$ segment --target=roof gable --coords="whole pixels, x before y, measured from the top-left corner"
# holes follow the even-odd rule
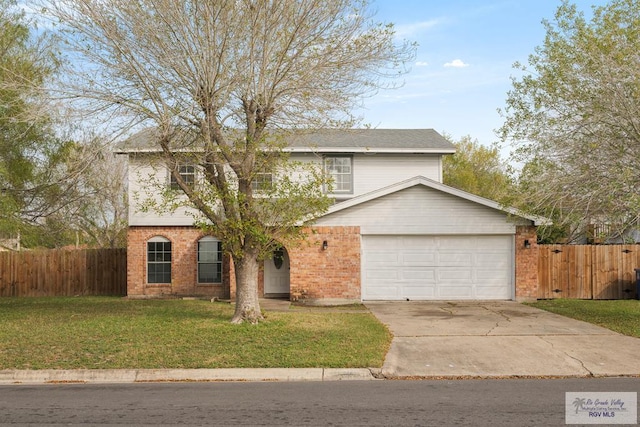
[[[349,208],[355,206],[416,186],[422,186],[448,194],[510,215],[530,221],[535,225],[542,225],[549,224],[549,220],[545,218],[531,216],[523,213],[514,208],[503,206],[497,202],[445,185],[422,176],[419,176],[394,184],[336,204],[330,207],[323,217]]]

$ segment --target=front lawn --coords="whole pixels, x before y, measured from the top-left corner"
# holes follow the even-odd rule
[[[640,301],[636,300],[588,300],[566,299],[557,299],[553,300],[543,300],[530,304],[531,306],[576,319],[595,324],[626,335],[640,338]]]
[[[367,311],[360,313],[327,312],[265,312],[266,321],[257,325],[233,325],[229,323],[233,310],[231,304],[192,300],[130,300],[101,297],[76,298],[0,298],[0,369],[81,369],[167,368],[326,367],[381,367],[391,341],[391,333]]]

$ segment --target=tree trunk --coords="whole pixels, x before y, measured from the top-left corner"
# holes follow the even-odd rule
[[[259,266],[256,255],[248,251],[244,255],[241,259],[234,259],[234,264],[236,279],[236,303],[235,312],[231,322],[237,324],[245,322],[249,322],[254,324],[264,319],[261,312],[258,296],[258,276]]]

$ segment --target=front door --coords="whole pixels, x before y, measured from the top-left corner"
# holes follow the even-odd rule
[[[265,296],[284,296],[290,294],[290,273],[289,258],[286,249],[282,248],[274,251],[273,256],[264,261],[264,290]]]

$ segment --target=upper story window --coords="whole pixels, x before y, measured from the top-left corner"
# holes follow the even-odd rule
[[[195,182],[196,169],[195,165],[191,165],[185,164],[187,165],[179,165],[178,170],[179,174],[184,182],[189,186],[193,186]],[[178,190],[180,188],[173,174],[170,172],[170,185],[171,189]]]
[[[171,283],[171,269],[172,253],[171,242],[167,239],[161,236],[157,236],[150,239],[147,243],[147,283]]]
[[[324,159],[324,166],[325,170],[333,180],[333,193],[353,193],[353,179],[352,156],[326,156]]]
[[[269,173],[257,173],[251,184],[254,191],[257,192],[269,190],[273,187],[273,174]]]
[[[204,284],[217,283],[222,283],[222,245],[220,241],[207,235],[198,241],[197,259],[198,267],[198,283]]]

